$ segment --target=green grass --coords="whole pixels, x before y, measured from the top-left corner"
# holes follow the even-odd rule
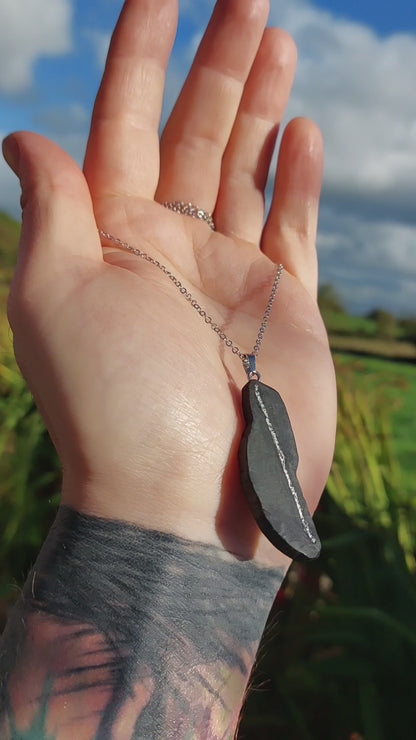
[[[416,343],[404,340],[363,337],[331,334],[329,337],[330,345],[333,353],[345,353],[352,354],[364,357],[369,356],[404,362],[416,362]]]
[[[18,588],[23,582],[29,567],[34,560],[51,522],[58,498],[60,471],[56,453],[50,441],[34,402],[18,369],[13,355],[12,336],[6,314],[7,297],[15,263],[21,224],[0,212],[0,632],[3,625],[8,608],[18,594]]]
[[[1,271],[7,268],[13,268],[15,262],[20,233],[20,224],[15,220],[5,214],[0,212],[0,278],[1,276]]]
[[[351,375],[351,381],[354,386],[365,393],[377,396],[380,406],[387,405],[391,416],[392,434],[392,448],[401,470],[402,481],[411,496],[416,496],[415,453],[416,427],[416,364],[401,362],[396,362],[386,359],[367,357],[352,358],[343,354],[335,354],[335,361],[341,372],[346,372]]]
[[[5,214],[0,212],[0,363],[5,355],[9,355],[11,346],[10,333],[6,315],[6,306],[9,287],[13,272],[17,251],[20,232],[20,224]]]
[[[377,325],[375,321],[371,319],[363,317],[351,315],[343,312],[326,310],[328,311],[323,311],[323,316],[326,328],[329,334],[333,333],[339,335],[358,336],[372,338],[376,336],[377,332]]]

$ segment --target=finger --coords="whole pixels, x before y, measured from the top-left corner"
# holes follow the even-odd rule
[[[60,277],[64,276],[66,286],[73,280],[83,279],[90,266],[94,268],[102,262],[102,250],[94,218],[90,194],[84,177],[78,166],[69,155],[48,139],[30,132],[18,132],[7,137],[3,143],[3,151],[6,160],[20,180],[22,189],[22,228],[18,258],[9,305],[13,314],[13,307],[25,301],[30,305],[40,294],[47,295],[55,289],[65,293],[64,281],[60,282]]]
[[[283,135],[279,155],[273,196],[270,211],[263,234],[262,249],[274,262],[282,262],[286,270],[299,279],[312,296],[316,298],[318,277],[317,270],[316,238],[319,204],[323,165],[323,150],[322,137],[319,129],[310,119],[298,118],[289,123]]]
[[[161,140],[161,174],[156,196],[160,202],[175,200],[192,201],[209,212],[213,209],[217,196],[220,178],[222,157],[232,129],[247,77],[261,41],[268,12],[268,0],[219,0],[200,46],[185,84],[167,124]]]
[[[264,220],[264,192],[271,160],[280,123],[288,100],[296,65],[296,48],[292,39],[285,31],[275,28],[267,28],[265,32],[249,77],[246,84],[236,120],[223,160],[220,189],[215,212],[215,219],[218,229],[225,234],[259,244]]]
[[[176,29],[177,17],[177,0],[126,0],[112,39],[104,73],[94,108],[84,168],[94,200],[116,195],[153,198],[159,175],[159,142],[158,131],[163,95],[165,71]]]

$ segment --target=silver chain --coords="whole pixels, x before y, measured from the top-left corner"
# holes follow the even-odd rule
[[[241,359],[247,370],[249,354],[241,352],[241,351],[226,334],[222,329],[206,312],[192,295],[176,276],[171,273],[162,263],[141,250],[132,246],[128,243],[98,228],[99,234],[104,238],[114,243],[123,249],[144,260],[154,265],[162,271],[172,282],[183,296],[205,321],[231,351]],[[272,307],[277,291],[279,282],[283,269],[283,265],[279,262],[269,298],[266,308],[251,355],[257,357],[260,350],[262,341],[266,330]],[[259,375],[256,370],[252,370],[252,374]]]
[[[199,208],[190,202],[186,203],[183,201],[165,201],[163,204],[164,207],[171,210],[176,213],[189,216],[203,221],[208,224],[212,231],[215,231],[215,224],[211,213]]]

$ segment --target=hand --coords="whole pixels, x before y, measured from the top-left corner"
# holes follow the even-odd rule
[[[243,352],[251,351],[268,299],[277,261],[285,267],[258,361],[263,381],[279,390],[288,408],[299,450],[298,476],[310,509],[314,509],[327,477],[332,456],[335,425],[335,393],[333,371],[326,335],[316,303],[317,281],[315,242],[322,164],[321,134],[308,119],[296,119],[287,126],[281,145],[272,206],[264,228],[264,191],[273,147],[291,87],[296,57],[293,42],[281,29],[266,28],[267,0],[219,0],[186,82],[159,143],[158,130],[165,69],[177,25],[175,0],[127,0],[114,34],[103,80],[97,97],[83,174],[67,154],[50,141],[31,133],[16,133],[5,141],[5,156],[22,181],[23,225],[21,247],[9,305],[17,358],[63,461],[63,502],[88,513],[129,520],[137,524],[212,543],[265,563],[282,562],[282,557],[260,536],[240,490],[237,467],[237,449],[243,426],[239,389],[247,382],[240,360],[230,352],[158,268],[107,244],[103,253],[96,225],[165,263]],[[188,200],[213,213],[217,229],[214,234],[204,222],[175,214],[159,205],[166,200]]]

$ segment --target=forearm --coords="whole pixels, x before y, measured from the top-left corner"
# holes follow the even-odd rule
[[[6,629],[1,646],[0,661],[1,688],[0,737],[19,738],[30,729],[49,740],[118,738],[232,740],[244,692],[269,609],[284,575],[279,570],[262,568],[213,547],[116,521],[82,515],[70,509],[62,508],[25,586],[21,598]]]

